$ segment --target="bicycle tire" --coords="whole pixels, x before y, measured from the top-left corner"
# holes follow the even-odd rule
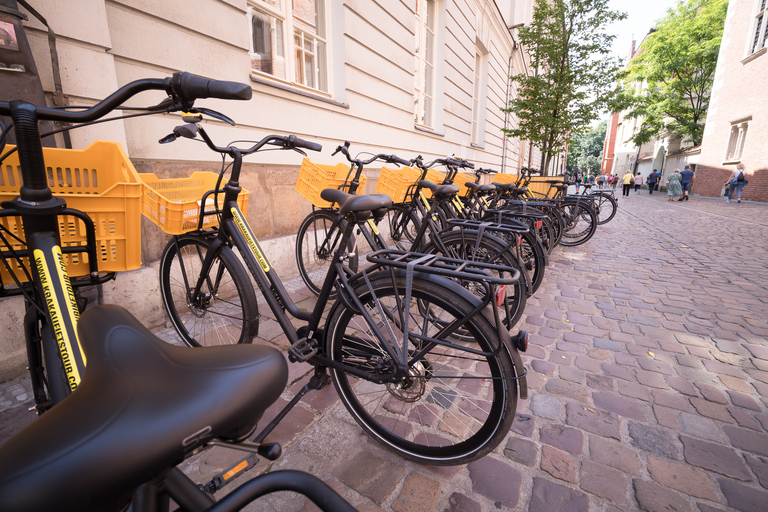
[[[521,233],[521,257],[531,277],[531,286],[528,292],[529,297],[537,291],[543,282],[547,259],[546,250],[538,239],[533,231],[530,230],[526,233]],[[501,238],[506,240],[509,235],[503,233],[494,233]],[[504,218],[502,215],[501,219],[502,225],[504,222]]]
[[[388,211],[386,217],[386,227],[388,228],[387,243],[394,247],[404,250],[408,250],[412,245],[419,230],[421,225],[418,215],[412,209],[405,205],[401,204],[394,204]]]
[[[195,287],[210,243],[207,239],[197,235],[181,235],[168,242],[161,258],[160,270],[161,293],[164,306],[173,326],[185,344],[192,347],[250,343],[258,333],[258,303],[246,269],[231,249],[224,244],[217,255],[202,290],[203,295],[197,305],[189,304],[188,289]]]
[[[331,377],[342,402],[358,424],[376,440],[408,459],[422,463],[436,465],[463,464],[483,457],[503,440],[511,427],[517,404],[517,385],[508,381],[517,377],[506,346],[494,355],[480,356],[441,345],[433,345],[425,354],[412,362],[408,378],[396,384],[379,384],[353,376],[337,368],[330,368]],[[364,285],[356,287],[356,292],[378,325],[387,324],[397,332],[398,311],[409,311],[411,332],[436,335],[436,319],[446,323],[452,318],[463,318],[471,312],[477,299],[456,284],[440,278],[416,274],[413,281],[411,304],[403,305],[405,276],[391,278],[387,271],[370,276],[371,286],[382,305],[393,316],[382,316],[374,304],[370,290]],[[365,370],[386,373],[388,357],[362,316],[340,300],[330,315],[326,330],[326,351],[333,360]],[[481,312],[475,315],[464,327],[473,335],[472,341],[449,341],[489,353],[500,342],[495,328]],[[411,355],[420,348],[411,343]]]
[[[613,219],[617,211],[618,204],[615,198],[606,194],[600,194],[600,198],[597,202],[598,216],[598,225],[604,225]]]
[[[581,202],[574,202],[563,205],[566,211],[567,223],[567,227],[560,244],[564,246],[577,246],[585,243],[593,236],[596,231],[597,225],[597,217],[594,209],[590,206]]]
[[[316,210],[308,215],[302,222],[297,234],[296,249],[296,259],[299,273],[304,283],[313,294],[319,295],[330,267],[334,252],[341,240],[346,224],[344,220],[335,226],[334,225],[340,215],[336,210]],[[349,267],[354,273],[357,269],[357,257],[353,256],[347,262]],[[350,241],[349,252],[354,253],[354,241]],[[332,300],[335,298],[337,292],[333,291],[328,299]],[[326,244],[326,240],[331,242]]]
[[[507,286],[507,292],[506,305],[509,310],[509,316],[503,315],[504,326],[510,330],[520,319],[524,311],[528,295],[526,281],[522,274],[525,270],[520,267],[517,258],[508,251],[501,252],[505,245],[502,240],[495,240],[493,236],[484,235],[476,244],[476,233],[468,236],[463,235],[461,230],[455,230],[450,232],[442,232],[440,236],[441,242],[449,252],[442,256],[469,261],[478,261],[499,264],[517,269],[521,274],[520,279],[515,283]],[[442,254],[439,246],[433,243],[426,247],[424,252],[428,254]],[[481,287],[474,286],[470,281],[465,287],[477,295],[484,291]],[[492,259],[490,255],[500,254],[497,258]]]

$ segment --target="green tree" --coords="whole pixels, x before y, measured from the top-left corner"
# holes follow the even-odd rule
[[[603,120],[600,124],[592,128],[584,134],[575,136],[568,152],[566,167],[568,172],[572,174],[579,170],[586,173],[595,175],[599,174],[607,129],[607,122]]]
[[[642,118],[642,124],[632,139],[637,146],[670,133],[682,138],[689,138],[695,146],[701,143],[704,126],[703,121],[708,108],[727,8],[728,0],[683,0],[662,19],[640,47],[638,54],[630,63],[623,81],[622,107],[629,110],[625,117]]]
[[[612,40],[616,37],[605,32],[610,23],[625,18],[626,14],[608,10],[608,0],[536,0],[532,22],[519,30],[520,41],[531,57],[532,76],[522,73],[509,78],[518,84],[518,97],[512,100],[504,111],[514,114],[520,120],[517,128],[504,130],[507,136],[528,140],[542,151],[541,169],[546,171],[555,155],[561,151],[573,136],[587,130],[591,122],[597,119],[601,112],[614,105],[615,87],[620,69],[620,61],[610,56]]]

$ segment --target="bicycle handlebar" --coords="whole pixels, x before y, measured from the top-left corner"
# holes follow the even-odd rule
[[[170,80],[170,84],[174,92],[182,101],[193,102],[197,99],[212,98],[235,100],[250,100],[252,97],[252,88],[247,84],[237,82],[213,80],[197,76],[187,72],[175,73]]]
[[[20,192],[22,199],[29,202],[39,202],[51,200],[51,195],[46,178],[42,147],[37,124],[39,120],[58,121],[77,124],[93,121],[105,116],[127,100],[141,92],[152,90],[163,90],[176,101],[166,110],[173,111],[182,108],[190,108],[196,99],[211,97],[223,99],[233,99],[246,100],[251,98],[252,92],[248,84],[211,80],[196,76],[185,71],[164,79],[143,79],[129,83],[89,109],[75,112],[44,107],[39,107],[23,101],[0,102],[0,115],[10,115],[14,123],[23,182]]]
[[[304,140],[294,135],[289,135],[291,136],[286,137],[285,145],[289,147],[296,148],[302,148],[307,149],[313,151],[322,151],[322,145],[314,142]]]

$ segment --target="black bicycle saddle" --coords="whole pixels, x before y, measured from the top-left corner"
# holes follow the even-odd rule
[[[482,192],[480,193],[488,192],[496,190],[496,186],[490,184],[486,185],[482,185],[477,183],[471,182],[466,182],[465,185],[468,188],[477,192]]]
[[[351,194],[337,189],[325,189],[321,191],[321,199],[339,204],[339,210],[342,215],[351,212],[364,212],[377,210],[383,208],[389,208],[393,202],[390,197],[382,194],[360,195]]]
[[[420,187],[429,189],[434,196],[443,196],[457,194],[459,191],[459,186],[451,184],[445,185],[439,185],[426,180],[422,180],[417,183]]]
[[[170,345],[157,338],[120,306],[98,306],[85,312],[78,322],[79,337],[87,359],[87,366],[80,384],[73,393],[0,447],[0,510],[101,510],[163,471],[181,462],[188,453],[215,437],[242,438],[252,432],[264,411],[279,397],[287,382],[287,364],[283,355],[272,347],[257,345],[239,345],[204,348],[189,348]]]

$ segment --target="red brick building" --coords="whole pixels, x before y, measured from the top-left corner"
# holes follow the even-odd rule
[[[619,120],[619,113],[615,113],[609,118],[606,136],[604,144],[603,158],[600,173],[604,175],[608,175],[612,174],[613,170],[614,156],[617,131],[617,127]]]
[[[707,196],[722,196],[724,184],[738,163],[744,164],[749,182],[744,188],[742,197],[747,200],[768,201],[768,6],[766,0],[730,0],[705,129],[696,176],[695,192]]]

